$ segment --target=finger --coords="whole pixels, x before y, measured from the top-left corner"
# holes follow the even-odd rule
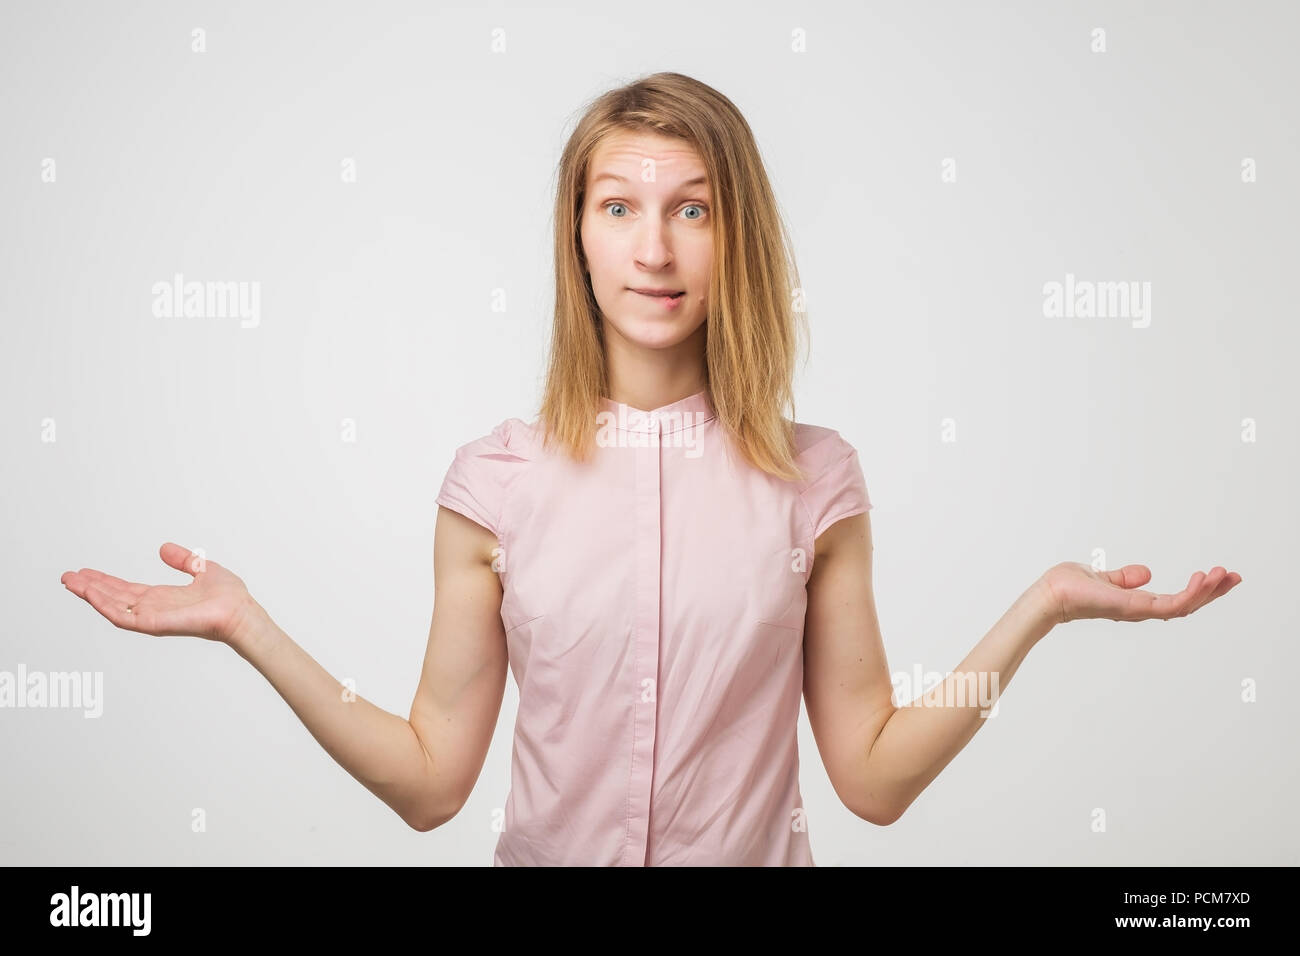
[[[1187,613],[1191,613],[1208,603],[1216,591],[1228,574],[1225,568],[1216,566],[1209,574],[1192,606]]]
[[[80,572],[76,572],[68,571],[62,576],[61,581],[67,589],[79,597],[85,598],[86,587],[92,583],[90,577]]]
[[[1168,619],[1180,615],[1189,604],[1205,578],[1202,572],[1196,571],[1190,578],[1187,587],[1176,594],[1157,594],[1146,591],[1132,592],[1132,600],[1129,606],[1135,616],[1126,619],[1132,620],[1144,620],[1152,618]]]
[[[1189,584],[1177,597],[1177,607],[1171,617],[1182,617],[1194,610],[1208,580],[1208,575],[1203,572],[1197,571],[1193,575]]]
[[[1110,583],[1123,588],[1129,589],[1139,587],[1149,582],[1151,578],[1151,571],[1146,565],[1134,564],[1124,566],[1119,569],[1102,572]]]
[[[1183,611],[1183,618],[1197,610],[1210,600],[1210,596],[1227,575],[1227,567],[1213,567],[1201,582],[1201,586],[1197,591],[1186,611]]]
[[[1231,590],[1243,579],[1235,572],[1216,573],[1224,569],[1216,567],[1209,576],[1199,572],[1194,572],[1187,588],[1175,595],[1158,595],[1143,591],[1134,593],[1144,596],[1139,601],[1130,606],[1135,615],[1127,620],[1143,620],[1151,618],[1169,619],[1184,616]],[[1217,578],[1217,584],[1212,578]]]
[[[1219,587],[1227,577],[1227,567],[1213,567],[1201,585],[1200,591],[1196,593],[1196,598],[1192,602],[1192,606],[1187,609],[1186,613],[1190,614],[1194,611],[1198,611],[1212,600]]]
[[[196,568],[200,566],[195,560],[197,555],[188,549],[172,542],[167,542],[162,545],[159,552],[163,562],[176,569],[195,576],[197,575]]]
[[[1217,585],[1218,581],[1213,575],[1198,571],[1193,574],[1188,586],[1184,591],[1173,597],[1169,611],[1165,616],[1165,620],[1184,617],[1191,613],[1199,607]]]
[[[124,607],[135,603],[136,598],[124,590],[108,582],[98,581],[89,577],[83,577],[74,581],[70,580],[65,587],[85,600],[87,588],[93,586],[109,600]]]
[[[138,597],[150,588],[150,586],[127,581],[94,569],[84,568],[77,573],[111,594],[128,596],[132,598]]]
[[[95,583],[91,583],[86,586],[84,597],[99,613],[116,626],[124,630],[139,631],[139,626],[134,614],[125,610],[126,604],[114,598],[102,590]]]
[[[1220,583],[1214,592],[1206,602],[1207,604],[1225,594],[1238,584],[1242,580],[1240,575],[1233,572],[1229,572]]]

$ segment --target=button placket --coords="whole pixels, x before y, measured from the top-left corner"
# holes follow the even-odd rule
[[[633,635],[633,679],[629,690],[633,695],[633,747],[630,776],[627,860],[631,865],[643,866],[647,863],[649,821],[657,711],[657,694],[660,624],[661,554],[661,463],[658,418],[650,414],[635,425],[645,440],[636,442],[635,450],[635,519],[636,583]]]

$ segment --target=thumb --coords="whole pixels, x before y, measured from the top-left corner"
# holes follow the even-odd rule
[[[1138,564],[1124,566],[1112,571],[1102,572],[1108,581],[1117,586],[1128,589],[1139,587],[1151,581],[1151,573],[1148,567]]]
[[[190,550],[172,542],[167,542],[162,545],[159,552],[162,560],[167,564],[175,569],[193,575],[202,569],[202,564]]]

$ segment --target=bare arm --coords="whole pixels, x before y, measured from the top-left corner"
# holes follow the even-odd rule
[[[491,553],[497,542],[489,531],[457,513],[440,508],[435,533],[434,565],[435,601],[424,667],[409,719],[383,710],[358,695],[351,694],[267,615],[232,573],[209,560],[186,587],[136,585],[90,569],[64,574],[63,582],[118,627],[149,634],[191,634],[227,643],[268,679],[313,736],[340,765],[417,830],[428,831],[451,819],[467,799],[482,767],[501,707],[507,663],[506,646],[500,616],[501,585],[491,566]],[[193,574],[195,555],[170,543],[160,551],[165,562]]]
[[[838,521],[819,540],[811,578],[806,640],[805,694],[810,721],[841,800],[857,815],[880,826],[893,823],[973,737],[1033,645],[1050,631],[1055,621],[1046,593],[1038,583],[1022,595],[943,682],[925,693],[914,706],[895,706],[871,585],[872,548],[869,517],[865,514]]]
[[[1052,567],[1019,597],[946,679],[908,706],[895,706],[872,590],[872,547],[869,515],[863,514],[837,521],[817,540],[805,627],[805,703],[814,734],[833,785],[844,804],[859,817],[882,826],[894,822],[975,735],[1031,648],[1058,624],[1090,616],[1129,621],[1183,616],[1229,591],[1242,577],[1219,566],[1206,575],[1196,571],[1185,590],[1176,595],[1159,595],[1135,589],[1151,578],[1145,566],[1132,565],[1110,572],[1098,572],[1071,562]]]

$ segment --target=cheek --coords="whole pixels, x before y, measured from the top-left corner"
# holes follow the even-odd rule
[[[583,262],[586,267],[590,269],[592,246],[585,226],[580,226],[579,233],[579,251]]]
[[[696,250],[692,258],[691,272],[695,285],[702,290],[707,289],[712,274],[713,258],[711,245],[706,243],[702,248]]]
[[[607,266],[611,258],[611,252],[608,241],[603,239],[599,234],[584,233],[582,237],[584,255],[594,283],[600,282],[600,277],[608,271]]]
[[[585,216],[579,227],[579,241],[584,256],[589,262],[599,255],[599,243]]]

